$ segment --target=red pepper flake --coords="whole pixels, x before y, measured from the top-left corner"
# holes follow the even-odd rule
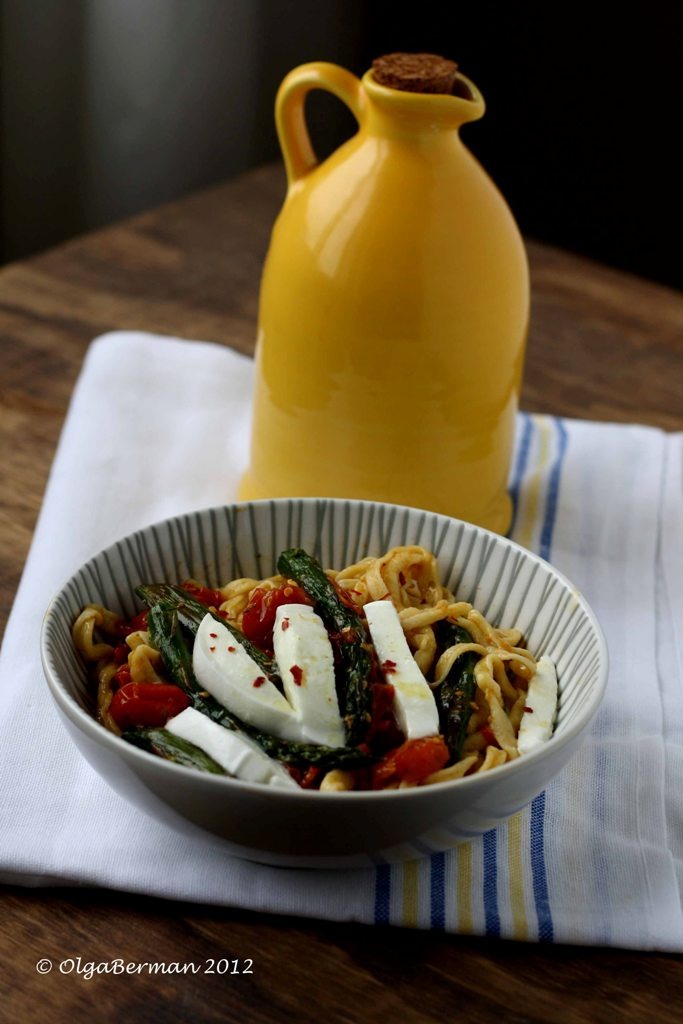
[[[396,672],[396,663],[393,661],[388,659],[383,662],[381,666],[383,671],[387,674],[391,674]]]
[[[342,586],[335,581],[331,580],[332,585],[340,600],[345,606],[351,610],[356,611],[356,606],[349,594]]]
[[[229,646],[228,645],[227,650],[230,653],[234,653],[236,650],[237,649],[233,646]]]
[[[259,676],[254,680],[252,685],[257,688],[261,686],[266,682],[266,678],[263,676]]]
[[[211,645],[209,648],[210,651],[213,652],[216,650],[216,646],[215,645]]]
[[[285,631],[289,628],[290,622],[289,618],[283,618],[281,626],[281,630],[284,632]]]
[[[526,706],[523,709],[524,712],[529,713],[533,713],[533,708]]]
[[[127,662],[129,651],[128,647],[125,643],[116,646],[114,652],[114,660],[117,665],[120,665]]]
[[[481,733],[484,740],[487,745],[498,746],[497,740],[495,735],[493,731],[490,726],[487,725],[482,728]]]
[[[217,634],[212,632],[212,633],[209,634],[210,637],[215,639],[216,637],[217,639]]]
[[[294,682],[297,686],[301,686],[303,679],[303,670],[297,665],[293,665],[290,669],[291,674]]]

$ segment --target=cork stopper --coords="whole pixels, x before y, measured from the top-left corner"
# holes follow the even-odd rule
[[[458,67],[456,63],[440,56],[424,53],[392,53],[373,60],[373,72],[375,81],[381,85],[404,91],[437,94],[453,94]]]

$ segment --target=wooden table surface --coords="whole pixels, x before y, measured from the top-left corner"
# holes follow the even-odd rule
[[[43,1024],[95,1015],[96,1020],[268,1022],[439,1022],[459,1020],[584,1024],[680,1021],[683,1004],[683,969],[679,958],[665,954],[535,945],[288,918],[90,890],[5,888],[0,893],[0,1019],[24,1021],[38,1013]],[[31,539],[55,445],[86,346],[93,337],[110,329],[134,328],[211,340],[251,353],[255,334],[258,281],[271,225],[284,194],[280,167],[266,167],[227,183],[0,270],[0,629],[4,627]],[[683,430],[683,296],[544,245],[529,243],[533,288],[533,315],[522,407],[584,418],[645,423]],[[87,981],[77,975],[36,974],[36,960],[78,955],[89,961],[202,961],[209,957],[254,960],[254,974],[247,976],[103,976]]]

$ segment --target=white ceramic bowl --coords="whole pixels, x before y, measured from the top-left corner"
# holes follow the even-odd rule
[[[607,648],[594,614],[574,586],[548,563],[512,542],[475,526],[425,511],[362,501],[284,499],[232,505],[189,513],[143,529],[94,556],[65,584],[46,611],[41,640],[42,660],[49,687],[74,743],[108,784],[143,811],[187,833],[200,828],[224,838],[227,852],[266,863],[313,867],[347,866],[404,860],[441,850],[492,828],[530,802],[573,755],[583,739],[603,697],[607,673]],[[380,792],[327,793],[283,790],[198,772],[166,761],[130,745],[100,726],[93,717],[94,704],[83,665],[71,642],[71,624],[85,603],[99,603],[129,617],[141,607],[133,593],[137,583],[197,578],[213,586],[241,576],[264,577],[273,574],[280,550],[301,545],[328,567],[338,568],[401,544],[419,544],[436,553],[444,583],[461,599],[471,602],[496,625],[521,628],[533,654],[548,654],[556,664],[561,691],[555,735],[540,750],[489,772],[429,787]]]

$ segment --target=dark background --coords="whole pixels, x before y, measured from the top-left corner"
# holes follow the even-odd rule
[[[443,53],[457,61],[464,73],[475,81],[487,101],[486,119],[463,130],[463,138],[500,187],[514,211],[524,233],[677,287],[683,286],[683,261],[680,254],[683,173],[680,136],[683,132],[683,3],[605,3],[598,0],[594,4],[556,3],[459,4],[420,3],[419,9],[400,14],[393,3],[374,2],[365,62],[373,53],[406,47]]]
[[[289,69],[308,60],[331,60],[361,75],[377,55],[395,50],[429,51],[453,58],[482,91],[488,107],[484,120],[464,128],[462,137],[501,188],[525,234],[679,288],[683,286],[680,144],[683,100],[683,3],[628,3],[416,3],[404,7],[382,0],[45,0],[0,0],[0,35],[4,63],[0,83],[2,260],[17,259],[74,235],[205,186],[279,156],[271,109],[278,84]],[[335,99],[314,93],[308,105],[310,131],[322,156],[355,128],[352,118]],[[108,82],[101,55],[112,34],[115,38],[114,79]],[[169,15],[162,43],[154,35],[154,12]],[[136,32],[150,32],[149,69]],[[100,17],[98,42],[92,44],[93,12]],[[145,73],[157,88],[148,96]],[[113,155],[106,150],[109,132],[114,145]],[[134,86],[126,91],[127,72]],[[155,83],[154,62],[161,66]]]

